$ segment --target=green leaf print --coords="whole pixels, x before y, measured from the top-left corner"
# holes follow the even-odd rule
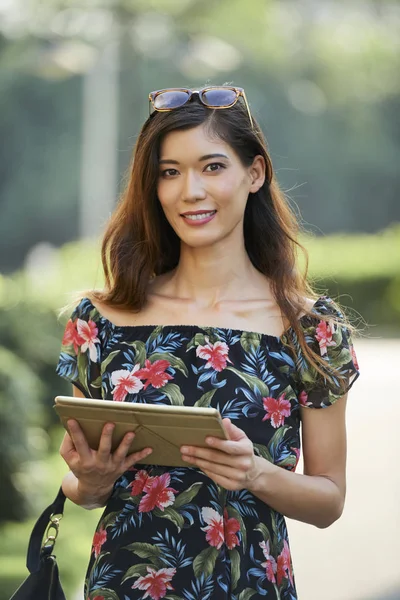
[[[197,347],[199,345],[204,346],[206,343],[205,339],[205,335],[200,333],[196,333],[193,337],[188,343],[186,349],[188,351],[192,349]]]
[[[160,353],[162,352],[155,352],[148,356],[151,363],[153,363],[157,360],[167,360],[171,365],[174,369],[178,370],[186,376],[184,377],[188,377],[188,370],[185,364],[182,359],[170,353],[166,352]]]
[[[339,368],[348,363],[352,360],[351,351],[346,348],[342,347],[339,353],[332,351],[330,354],[330,365],[336,368]]]
[[[148,339],[149,345],[150,346],[153,341],[163,332],[163,326],[161,325],[157,326],[156,326],[150,335]]]
[[[141,558],[146,558],[144,559],[150,558],[150,559],[160,557],[161,551],[157,546],[147,543],[135,542],[125,547],[125,549],[131,551],[135,554]]]
[[[255,454],[258,455],[272,463],[273,461],[272,457],[267,447],[266,446],[261,444],[253,443],[253,447],[254,447],[256,451]]]
[[[126,502],[126,501],[130,500],[131,501],[135,504],[139,504],[141,497],[141,495],[133,496],[132,496],[130,492],[126,491],[123,491],[118,494],[118,498]]]
[[[146,352],[145,343],[141,341],[137,340],[133,342],[123,342],[123,344],[128,346],[134,348],[135,352],[135,364],[139,363],[141,368],[143,367],[146,359]]]
[[[255,590],[250,588],[246,588],[240,592],[239,597],[238,595],[238,600],[249,600],[258,592]]]
[[[167,383],[166,385],[160,388],[160,391],[166,395],[169,399],[172,405],[176,405],[183,406],[185,398],[181,392],[179,387],[175,384],[171,383]]]
[[[196,401],[194,405],[196,407],[209,407],[211,403],[211,401],[217,389],[215,388],[207,392],[200,397],[199,400]]]
[[[117,350],[112,352],[111,352],[104,361],[101,362],[101,366],[100,371],[102,375],[103,375],[106,369],[111,362],[114,358],[116,356],[121,353],[119,352],[121,351]]]
[[[92,382],[91,383],[91,387],[96,388],[101,388],[102,384],[102,379],[101,375]]]
[[[92,600],[97,597],[101,597],[105,600],[119,600],[119,598],[115,591],[104,588],[98,588],[96,589],[91,591],[89,597],[90,600]]]
[[[259,347],[261,339],[261,334],[249,332],[244,331],[240,338],[240,343],[243,349],[247,353],[249,353],[253,347],[255,349]]]
[[[120,513],[120,511],[115,511],[110,513],[103,518],[100,523],[100,526],[105,529],[110,526],[114,525],[115,522],[117,518]]]
[[[186,504],[190,503],[193,499],[198,493],[203,484],[202,482],[197,482],[193,484],[187,489],[176,496],[173,506],[176,509],[181,507]]]
[[[276,449],[283,439],[288,431],[293,428],[290,426],[280,426],[275,432],[268,444],[268,450],[272,458],[272,462],[274,462],[274,458],[276,453]]]
[[[271,535],[267,527],[264,523],[260,522],[254,529],[254,531],[258,531],[262,534],[263,540],[264,541],[270,541],[271,544]]]
[[[151,567],[151,565],[143,563],[140,563],[129,568],[126,572],[121,581],[121,583],[123,583],[130,578],[143,576],[148,574],[148,567]]]
[[[80,351],[77,357],[78,373],[78,379],[80,383],[84,386],[86,390],[88,390],[87,381],[87,372],[88,358],[86,354],[87,353],[82,353]]]
[[[253,390],[255,386],[263,396],[269,396],[269,389],[267,385],[263,381],[256,377],[238,370],[238,369],[230,366],[225,369],[237,374],[236,375],[240,378]]]
[[[229,550],[229,554],[231,563],[231,587],[234,591],[236,587],[240,578],[240,556],[238,551],[233,549],[234,550]]]
[[[206,578],[212,574],[214,570],[216,561],[219,554],[219,550],[216,547],[210,546],[204,550],[197,555],[193,562],[193,568],[195,576],[199,578],[203,573]]]
[[[172,507],[166,507],[163,512],[162,510],[156,507],[153,511],[153,515],[160,518],[165,518],[169,520],[175,524],[179,533],[184,525],[184,519],[182,515]]]
[[[229,518],[233,518],[237,519],[240,525],[240,531],[242,539],[242,541],[243,555],[246,551],[247,541],[247,534],[245,525],[242,517],[238,510],[234,507],[230,505],[226,506]]]

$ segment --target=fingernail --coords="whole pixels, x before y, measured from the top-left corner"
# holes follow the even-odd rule
[[[106,432],[109,433],[111,433],[112,432],[114,428],[114,424],[110,424],[112,423],[108,424],[107,424],[106,428]]]
[[[127,441],[131,441],[133,440],[135,436],[134,437],[134,433],[128,433],[126,436]]]
[[[188,447],[184,446],[182,446],[181,449],[181,453],[185,454],[188,453]]]
[[[214,444],[214,439],[212,438],[206,438],[206,440],[205,440],[207,444],[212,445]]]
[[[146,456],[152,453],[153,449],[152,451],[152,448],[147,448],[145,452]]]

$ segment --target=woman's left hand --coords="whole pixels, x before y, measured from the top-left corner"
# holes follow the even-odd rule
[[[248,490],[260,473],[260,464],[254,453],[252,442],[243,431],[234,425],[229,418],[223,419],[224,427],[230,440],[224,440],[213,437],[207,437],[206,442],[209,447],[205,448],[193,446],[181,446],[182,459],[191,465],[200,469],[216,483],[231,491],[247,488]]]

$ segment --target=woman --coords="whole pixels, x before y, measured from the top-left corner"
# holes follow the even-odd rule
[[[94,536],[84,595],[90,599],[246,599],[264,596],[292,600],[297,598],[284,515],[324,529],[340,517],[344,506],[346,449],[345,418],[346,394],[359,373],[347,323],[331,299],[314,295],[296,262],[298,224],[279,189],[261,131],[251,115],[241,88],[219,87],[194,92],[178,89],[150,93],[152,112],[138,138],[129,183],[104,235],[102,254],[106,285],[103,292],[93,292],[79,303],[67,325],[57,373],[73,382],[74,395],[119,401],[210,406],[219,408],[230,440],[207,439],[208,448],[181,447],[187,469],[134,464],[152,452],[149,448],[127,456],[133,434],[127,434],[114,454],[110,453],[113,424],[105,425],[98,451],[90,450],[77,422],[71,421],[60,450],[71,471],[62,482],[66,497],[87,508],[106,506]],[[300,452],[300,422],[302,426],[304,474],[294,473]]]

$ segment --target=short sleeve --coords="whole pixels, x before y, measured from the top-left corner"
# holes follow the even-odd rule
[[[89,299],[84,298],[74,310],[66,325],[62,341],[61,351],[56,369],[56,373],[76,386],[86,397],[101,399],[101,327],[100,316],[97,310],[91,303]]]
[[[299,402],[303,407],[318,408],[324,408],[331,405],[348,392],[359,375],[359,367],[351,335],[345,323],[343,315],[330,298],[325,296],[316,301],[312,309],[313,315],[305,315],[300,322],[308,346],[316,353],[320,354],[327,364],[327,374],[330,366],[336,370],[336,375],[331,375],[332,381],[320,373],[307,362],[297,340],[293,340],[296,350],[296,379]],[[330,315],[333,320],[328,320]],[[321,319],[322,315],[326,319]]]

